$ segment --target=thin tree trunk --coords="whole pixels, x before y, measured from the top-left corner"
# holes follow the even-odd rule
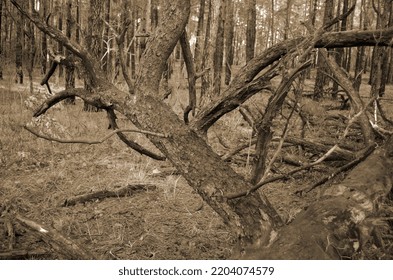
[[[214,53],[213,60],[214,77],[213,80],[214,95],[220,95],[221,85],[221,78],[223,61],[224,41],[224,24],[225,14],[224,16],[225,9],[225,5],[226,1],[222,1],[218,12],[217,21],[217,28]]]
[[[62,31],[63,29],[63,0],[60,0],[60,4],[56,7],[57,11],[57,28]],[[58,43],[57,53],[62,55],[64,53],[63,46],[62,44]],[[63,67],[64,66],[60,65],[58,67],[58,75],[59,79],[63,77]]]
[[[47,45],[47,37],[46,33],[42,32],[41,35],[41,74],[45,74],[47,71],[47,58],[48,54]],[[42,15],[43,20],[46,20],[48,7],[47,2],[48,1],[44,1],[41,3]]]
[[[101,45],[103,28],[103,24],[101,19],[103,7],[104,0],[90,0],[90,11],[88,19],[88,25],[87,29],[88,29],[86,41],[87,46],[90,51],[95,58],[99,63],[101,67],[100,54],[101,56]],[[84,111],[97,112],[98,110],[97,108],[85,102],[84,103]],[[85,87],[87,90],[91,90],[94,88],[93,81],[85,79]]]
[[[201,45],[203,33],[204,20],[205,8],[205,1],[207,0],[200,0],[199,10],[198,17],[198,22],[196,34],[195,48],[194,51],[194,58],[195,72],[197,73],[204,70],[201,67],[202,61],[201,56],[202,54]]]
[[[315,80],[314,89],[314,99],[318,99],[322,98],[325,91],[325,87],[328,85],[329,81],[328,77],[327,77],[326,73],[328,73],[328,69],[324,60],[321,55],[318,55],[317,62],[317,72]],[[333,16],[334,2],[334,0],[325,0],[325,5],[324,18],[323,22],[324,24],[332,20]]]
[[[3,61],[4,61],[3,54],[3,39],[2,41],[3,35],[2,36],[3,31],[2,26],[3,5],[3,1],[0,0],[0,60]],[[3,78],[3,63],[0,63],[0,80],[4,79]]]
[[[67,38],[71,39],[72,35],[72,30],[74,25],[73,23],[72,10],[72,6],[73,0],[67,0],[66,13],[66,34]],[[65,88],[68,89],[75,88],[75,82],[74,67],[72,66],[66,66],[65,71]],[[75,104],[75,97],[71,97],[67,99],[66,98],[65,103],[70,104]],[[65,51],[67,57],[73,54],[68,50]]]
[[[256,0],[248,0],[247,5],[247,19],[246,40],[246,62],[247,62],[253,58],[255,53],[256,30]]]
[[[205,69],[210,65],[209,61],[210,53],[210,45],[209,47],[210,39],[210,28],[212,17],[212,0],[208,0],[208,13],[206,25],[205,35],[205,39],[203,49],[203,55],[201,69]],[[206,98],[206,93],[209,92],[210,88],[210,77],[209,73],[204,74],[202,77],[201,93],[201,97],[200,101],[203,102],[203,99]]]
[[[103,60],[102,65],[104,71],[108,74],[108,69],[110,68],[111,52],[112,41],[113,40],[109,41],[109,26],[105,24],[103,38],[102,43],[103,41],[101,59]],[[106,0],[105,3],[104,15],[105,21],[109,24],[111,24],[110,19],[111,0]]]
[[[16,28],[16,36],[15,53],[15,57],[16,73],[15,82],[18,83],[23,84],[24,77],[23,72],[23,47],[24,35],[23,28],[24,24],[23,15],[19,14],[17,17]]]
[[[34,25],[30,22],[29,21],[27,25],[28,33],[28,50],[25,51],[28,55],[27,72],[28,72],[29,82],[30,93],[33,94],[33,78],[34,62],[36,50],[35,43],[35,38]],[[35,2],[34,0],[30,0],[29,3],[30,8],[29,6],[31,13],[34,9]]]
[[[231,80],[232,68],[234,57],[234,5],[233,0],[227,0],[226,8],[225,33],[225,68],[225,84],[228,86]]]

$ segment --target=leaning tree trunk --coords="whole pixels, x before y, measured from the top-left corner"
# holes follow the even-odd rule
[[[148,138],[172,163],[201,197],[215,210],[234,233],[245,243],[252,243],[254,249],[257,242],[264,251],[257,257],[276,258],[337,258],[337,253],[330,244],[342,248],[341,239],[350,243],[351,228],[362,230],[369,225],[368,215],[374,210],[374,194],[383,195],[392,187],[393,154],[391,141],[361,165],[355,173],[339,185],[331,188],[322,201],[312,205],[291,224],[275,233],[274,222],[279,223],[279,219],[266,200],[255,192],[233,199],[238,193],[251,190],[251,186],[214,152],[202,137],[183,123],[167,104],[163,102],[158,94],[159,84],[167,59],[172,52],[186,25],[190,8],[190,1],[175,0],[163,7],[163,16],[154,35],[150,39],[142,58],[139,71],[135,83],[135,93],[131,99],[128,92],[121,91],[108,81],[96,60],[88,51],[68,40],[65,35],[43,22],[35,15],[30,15],[19,6],[17,0],[10,1],[34,22],[38,27],[52,37],[61,42],[81,60],[92,83],[93,92],[82,89],[67,90],[60,92],[48,100],[36,111],[35,116],[41,115],[54,104],[71,95],[76,95],[93,104],[109,111],[114,110],[121,113],[141,129],[153,132]],[[362,171],[369,167],[368,173]]]

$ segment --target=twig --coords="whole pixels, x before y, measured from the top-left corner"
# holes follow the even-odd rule
[[[25,125],[24,128],[36,136],[40,138],[42,138],[46,140],[53,141],[61,143],[76,144],[87,144],[91,145],[96,144],[100,144],[107,140],[109,138],[118,133],[123,132],[131,132],[140,133],[153,136],[166,138],[170,137],[164,134],[146,131],[142,130],[134,129],[117,129],[108,134],[101,139],[97,140],[74,139],[71,140],[56,138],[44,135],[30,128]]]

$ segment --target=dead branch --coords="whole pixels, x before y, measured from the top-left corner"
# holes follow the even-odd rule
[[[72,140],[56,138],[44,135],[25,125],[24,128],[36,136],[43,139],[60,143],[73,144],[87,144],[89,145],[100,144],[102,143],[114,135],[120,132],[129,132],[138,133],[159,137],[166,138],[170,137],[169,136],[159,133],[151,132],[142,130],[134,129],[117,129],[106,135],[100,139],[99,140],[77,139],[70,139]]]
[[[326,145],[320,143],[308,141],[308,140],[290,136],[286,139],[286,143],[290,143],[297,146],[301,146],[305,149],[312,150],[310,151],[317,152],[322,152],[324,153],[330,149],[330,147]],[[331,155],[330,159],[335,160],[353,160],[355,157],[354,153],[350,151],[348,151],[340,147],[338,147]],[[273,141],[275,141],[274,138]]]
[[[101,109],[105,109],[109,108],[113,105],[111,104],[105,104],[100,100],[92,96],[89,91],[86,90],[81,88],[71,88],[59,92],[45,100],[42,105],[36,109],[33,115],[34,117],[38,117],[43,114],[49,109],[61,101],[68,98],[73,97],[78,97],[82,99],[88,103]]]
[[[267,184],[275,181],[284,179],[288,178],[294,174],[304,170],[307,170],[316,165],[322,162],[332,154],[337,147],[337,145],[333,146],[333,147],[317,160],[313,162],[308,164],[292,170],[289,172],[285,174],[279,175],[265,179],[260,181],[256,184],[250,189],[246,191],[240,192],[236,194],[232,194],[224,195],[224,199],[230,200],[242,197],[242,196],[246,196],[259,189],[263,186]]]
[[[264,185],[271,182],[287,178],[292,175],[302,170],[309,169],[314,166],[319,164],[328,158],[335,150],[339,148],[339,144],[337,143],[332,147],[323,155],[317,160],[304,166],[291,170],[290,172],[284,175],[279,175],[275,177],[269,178],[264,180],[263,178],[249,190],[245,191],[235,194],[224,195],[225,198],[229,200],[249,195],[250,193],[254,192],[260,188]],[[339,142],[345,138],[349,132],[349,128],[353,125],[355,121],[363,115],[368,106],[372,103],[375,98],[374,96],[369,102],[362,110],[352,117],[348,123],[343,135],[339,138]]]
[[[166,157],[162,155],[157,154],[147,149],[135,142],[127,138],[125,134],[121,132],[117,132],[117,134],[118,138],[122,141],[129,147],[133,149],[143,155],[145,155],[159,161],[165,161]],[[107,114],[109,122],[109,128],[114,130],[119,129],[118,125],[117,125],[115,112],[111,109],[107,109]]]
[[[60,205],[64,207],[76,205],[78,203],[84,203],[89,201],[93,201],[99,199],[114,197],[125,197],[132,196],[139,193],[148,191],[152,191],[156,190],[156,185],[145,183],[133,183],[135,184],[130,184],[124,187],[112,190],[102,190],[91,193],[76,196],[72,198],[67,199]]]
[[[0,252],[0,259],[3,260],[15,260],[28,259],[35,258],[39,257],[42,258],[49,255],[50,253],[51,252],[41,249],[36,249],[34,250],[11,250],[4,252]]]
[[[205,69],[204,70],[199,72],[195,74],[195,79],[197,79],[203,76],[210,71],[210,67],[209,67]]]
[[[244,149],[250,147],[256,143],[256,139],[253,139],[253,140],[247,143],[240,145],[232,150],[226,153],[226,154],[222,156],[222,160],[227,161],[229,161],[233,156],[237,154]]]
[[[18,222],[23,226],[30,230],[36,235],[42,238],[43,241],[49,245],[59,254],[63,256],[68,259],[72,259],[91,260],[98,258],[95,256],[80,245],[65,237],[55,230],[28,219],[18,214],[13,217]]]
[[[346,164],[327,176],[316,182],[310,186],[302,190],[296,192],[295,194],[302,196],[310,192],[319,186],[325,183],[334,178],[338,175],[351,169],[364,160],[374,151],[377,146],[378,145],[374,144],[365,149],[365,151],[360,154],[356,159]]]
[[[274,162],[276,161],[278,157],[281,152],[284,142],[287,137],[289,129],[289,122],[292,117],[295,110],[295,106],[294,106],[291,111],[283,130],[278,146],[271,159],[265,169],[263,175],[260,180],[260,181],[264,181],[268,175],[268,174],[270,171]]]

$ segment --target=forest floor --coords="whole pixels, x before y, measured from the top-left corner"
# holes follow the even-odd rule
[[[102,112],[84,112],[82,101],[77,99],[76,105],[58,105],[37,121],[32,120],[33,107],[39,104],[29,93],[29,87],[4,80],[0,82],[0,210],[4,211],[7,207],[36,222],[51,228],[95,254],[98,258],[107,259],[226,259],[231,256],[236,240],[218,216],[193,190],[182,177],[174,172],[169,162],[156,161],[141,155],[125,146],[118,138],[112,137],[100,144],[94,145],[57,143],[38,138],[22,128],[26,124],[37,127],[43,133],[63,139],[100,139],[109,133],[106,114]],[[290,179],[265,186],[263,190],[284,221],[289,222],[302,210],[317,199],[324,186],[320,187],[301,198],[296,192],[305,188],[343,163],[328,162],[309,171],[294,176]],[[209,143],[220,155],[237,146],[250,141],[251,129],[236,110],[218,122],[208,134]],[[35,259],[63,259],[61,251],[51,248],[31,231],[15,222],[16,239],[13,250],[40,250],[40,254],[27,257]],[[321,124],[323,117],[317,106],[331,107],[340,106],[340,101],[328,98],[320,104],[310,102],[310,111],[316,119],[317,125],[308,126],[307,140],[334,144],[339,129],[334,133]],[[103,190],[115,190],[135,183],[152,184],[154,188],[143,189],[126,197],[111,197],[89,201],[71,206],[64,206],[64,202],[77,196]],[[253,149],[247,148],[232,159],[231,166],[238,172],[249,178]],[[0,252],[8,252],[8,239],[0,217]],[[127,134],[130,138],[154,150],[143,135]],[[251,107],[260,102],[259,108],[265,106],[269,94],[248,101]],[[184,106],[182,99],[174,96],[168,102],[180,111]],[[290,147],[282,151],[299,159],[297,147]],[[284,172],[292,168],[281,163],[274,166],[273,170]],[[354,133],[348,145],[357,148],[359,138]],[[134,127],[122,117],[118,116],[120,127]],[[36,85],[36,96],[42,95],[44,88]],[[386,107],[391,112],[393,101],[386,100]],[[280,117],[275,121],[276,127],[286,118]],[[379,258],[377,253],[371,254],[367,258]],[[335,180],[340,181],[344,175],[340,175]],[[341,111],[344,116],[349,111]],[[321,155],[315,154],[313,160]],[[273,142],[272,152],[276,149]],[[186,88],[180,88],[184,94]],[[277,127],[277,136],[281,133]]]

